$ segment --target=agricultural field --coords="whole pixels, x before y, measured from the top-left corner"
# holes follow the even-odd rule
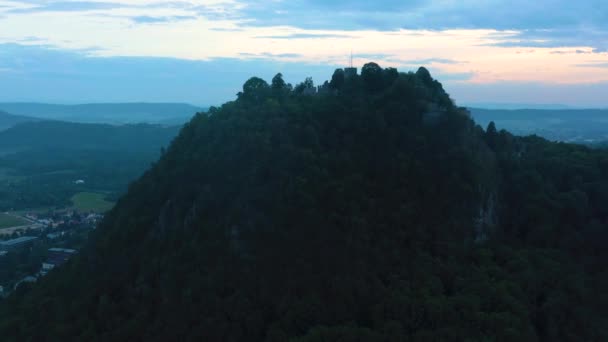
[[[26,220],[19,217],[15,216],[5,213],[0,213],[0,229],[11,228],[11,227],[22,226],[29,224],[30,223]]]
[[[73,204],[73,208],[79,211],[84,212],[92,211],[101,213],[107,211],[113,207],[115,203],[105,200],[105,195],[100,193],[86,192],[81,192],[74,195],[71,199]]]

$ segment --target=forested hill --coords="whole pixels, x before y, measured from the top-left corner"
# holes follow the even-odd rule
[[[256,77],[246,81],[236,100],[193,117],[156,164],[135,182],[95,232],[89,247],[59,270],[54,271],[31,288],[23,287],[0,305],[0,335],[4,341],[472,341],[608,341],[608,258],[606,246],[608,239],[608,152],[572,145],[551,143],[539,138],[517,138],[490,125],[485,131],[471,120],[466,111],[455,106],[442,87],[423,67],[415,73],[403,73],[368,63],[358,75],[340,69],[318,90],[310,79],[292,88],[278,74],[270,84]]]
[[[55,121],[41,121],[24,123],[0,132],[0,211],[46,207],[59,207],[70,204],[70,198],[75,194],[82,191],[101,191],[112,199],[126,191],[128,184],[142,174],[160,156],[162,148],[167,147],[180,130],[179,126],[168,127],[144,124],[119,126],[102,124],[85,124]],[[85,180],[85,185],[74,185],[75,180]]]
[[[179,126],[166,127],[158,125],[143,124],[127,125],[89,124],[55,121],[24,122],[0,133],[0,152],[6,149],[73,149],[81,150],[85,149],[100,150],[135,151],[150,150],[153,145],[155,153],[161,146],[166,146],[179,131]]]
[[[50,120],[56,120],[87,123],[104,123],[117,124],[140,123],[175,125],[180,125],[188,121],[194,113],[202,110],[201,108],[187,104],[177,103],[100,103],[68,105],[37,103],[0,103],[0,110],[15,114]]]
[[[28,117],[15,115],[4,112],[0,110],[0,131],[7,129],[21,123],[32,121],[36,121],[39,120],[34,118]]]

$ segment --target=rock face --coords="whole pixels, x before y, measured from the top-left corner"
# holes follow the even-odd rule
[[[475,243],[481,243],[486,242],[489,238],[492,232],[497,225],[496,200],[496,193],[492,193],[486,198],[484,202],[480,203],[479,208],[479,213],[475,220]]]
[[[510,214],[520,193],[512,179],[520,179],[523,162],[512,159],[511,136],[499,132],[486,133],[458,108],[425,69],[415,73],[402,73],[374,65],[363,67],[362,76],[345,77],[336,71],[328,92],[311,97],[292,90],[277,75],[270,86],[258,77],[249,80],[237,100],[194,116],[155,165],[136,181],[108,215],[80,256],[0,306],[0,333],[6,341],[41,340],[136,341],[301,341],[514,340],[559,340],[566,336],[583,336],[589,341],[600,335],[601,314],[590,305],[575,279],[595,279],[568,263],[553,269],[554,260],[569,260],[568,254],[551,254],[521,239],[527,220],[514,220]],[[424,125],[424,114],[432,107],[442,108],[441,119],[432,125]],[[522,218],[533,217],[524,207],[519,209]],[[548,279],[561,279],[548,290]],[[573,278],[557,276],[567,269]],[[576,329],[585,321],[588,329]]]

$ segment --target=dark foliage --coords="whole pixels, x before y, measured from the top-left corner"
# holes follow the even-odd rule
[[[258,77],[247,81],[237,100],[193,117],[159,161],[134,184],[108,215],[83,253],[30,289],[12,296],[0,307],[0,336],[6,341],[84,340],[89,341],[596,341],[608,340],[608,282],[606,246],[608,242],[608,152],[572,145],[551,143],[537,137],[517,138],[504,131],[482,130],[451,99],[423,67],[416,73],[402,73],[367,64],[362,76],[346,77],[343,72],[335,72],[328,91],[311,96],[312,81],[307,80],[290,92],[278,76],[270,86]]]
[[[37,121],[37,119],[23,116],[13,115],[0,110],[0,131],[3,130],[7,129],[21,123],[33,121]]]
[[[113,197],[124,192],[130,182],[140,176],[159,157],[162,146],[167,146],[179,131],[179,126],[167,127],[146,124],[117,126],[101,124],[84,124],[53,121],[23,123],[0,133],[0,210],[5,210],[70,205],[70,197],[80,191],[102,191]],[[86,183],[79,186],[73,182],[80,179]]]

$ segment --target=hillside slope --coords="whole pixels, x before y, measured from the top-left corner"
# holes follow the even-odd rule
[[[467,112],[455,106],[438,82],[423,67],[415,73],[401,73],[369,63],[359,76],[348,76],[341,69],[317,92],[309,79],[292,90],[277,74],[270,85],[255,77],[246,82],[237,100],[193,117],[156,164],[138,180],[105,219],[82,254],[32,287],[22,288],[0,306],[0,333],[6,341],[84,340],[91,341],[503,341],[606,340],[607,287],[606,252],[608,214],[603,204],[608,197],[608,153],[576,146],[550,143],[538,138],[517,138],[490,125],[486,132],[474,124]]]
[[[101,103],[70,105],[65,105],[38,103],[0,103],[0,111],[5,111],[10,113],[44,119],[67,121],[85,123],[104,123],[117,124],[140,123],[178,125],[185,123],[197,112],[202,110],[201,108],[187,104],[175,103]]]
[[[34,121],[38,121],[39,119],[28,117],[10,114],[2,111],[0,111],[0,131],[5,130],[14,126],[21,123]]]
[[[152,145],[156,151],[165,145],[179,132],[180,127],[177,125],[168,127],[146,124],[120,125],[75,123],[59,121],[41,121],[39,122],[26,122],[11,128],[0,133],[0,153],[5,149],[73,149],[82,150],[86,149],[103,150],[136,151],[147,149]]]
[[[55,121],[41,121],[24,123],[0,132],[0,211],[68,205],[72,196],[80,191],[101,191],[113,197],[123,193],[129,183],[140,176],[160,155],[162,147],[167,147],[180,130],[179,126],[168,127],[142,124],[117,126],[102,124],[85,124]],[[84,180],[86,184],[76,185],[74,180]]]

